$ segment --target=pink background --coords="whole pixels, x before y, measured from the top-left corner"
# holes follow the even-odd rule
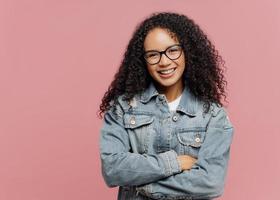
[[[0,178],[0,200],[69,200],[116,199],[117,188],[111,189],[106,187],[101,175],[98,145],[99,131],[102,121],[95,116],[102,97],[119,65],[126,46],[137,23],[153,11],[175,11],[183,13],[194,19],[209,36],[226,61],[229,96],[228,112],[235,127],[235,132],[225,192],[221,200],[279,199],[280,169],[279,121],[280,83],[279,77],[280,27],[280,2],[276,0],[177,0],[105,1],[77,0],[0,0]]]

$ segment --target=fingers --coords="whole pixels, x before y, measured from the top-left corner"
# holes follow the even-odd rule
[[[188,155],[179,155],[178,158],[178,160],[180,164],[182,170],[189,170],[197,160],[197,159]]]

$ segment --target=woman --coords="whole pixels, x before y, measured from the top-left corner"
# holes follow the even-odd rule
[[[129,43],[119,70],[103,98],[100,107],[100,115],[104,114],[104,121],[100,137],[100,156],[102,164],[102,173],[106,183],[110,187],[119,186],[118,200],[135,199],[212,199],[221,195],[223,191],[229,156],[230,145],[232,140],[233,129],[221,100],[226,97],[225,92],[226,83],[223,73],[223,61],[207,37],[195,22],[182,14],[164,12],[153,14],[138,25]]]

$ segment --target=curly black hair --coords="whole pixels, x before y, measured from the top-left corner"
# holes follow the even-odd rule
[[[192,94],[205,103],[204,104],[205,112],[209,111],[212,102],[222,107],[222,97],[226,102],[226,93],[225,89],[227,84],[223,74],[225,68],[224,65],[224,61],[207,36],[193,20],[182,14],[170,12],[157,12],[152,14],[137,25],[132,37],[129,42],[118,72],[115,74],[114,78],[107,91],[102,98],[102,102],[99,108],[99,116],[102,117],[102,114],[116,105],[117,99],[120,95],[123,95],[123,100],[129,101],[137,94],[143,92],[153,80],[148,72],[146,62],[143,57],[144,47],[144,41],[149,31],[155,28],[162,28],[168,31],[171,36],[176,36],[180,44],[182,45],[185,56],[186,69],[184,73],[185,84],[187,84]]]

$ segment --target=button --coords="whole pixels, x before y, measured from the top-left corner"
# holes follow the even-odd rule
[[[131,125],[135,125],[136,124],[135,117],[131,117],[130,122]]]
[[[178,119],[178,118],[175,114],[172,118],[175,123]]]
[[[158,96],[159,100],[163,101],[164,99],[164,95],[161,94]]]
[[[199,143],[201,140],[198,136],[196,139],[195,137],[195,142]]]

